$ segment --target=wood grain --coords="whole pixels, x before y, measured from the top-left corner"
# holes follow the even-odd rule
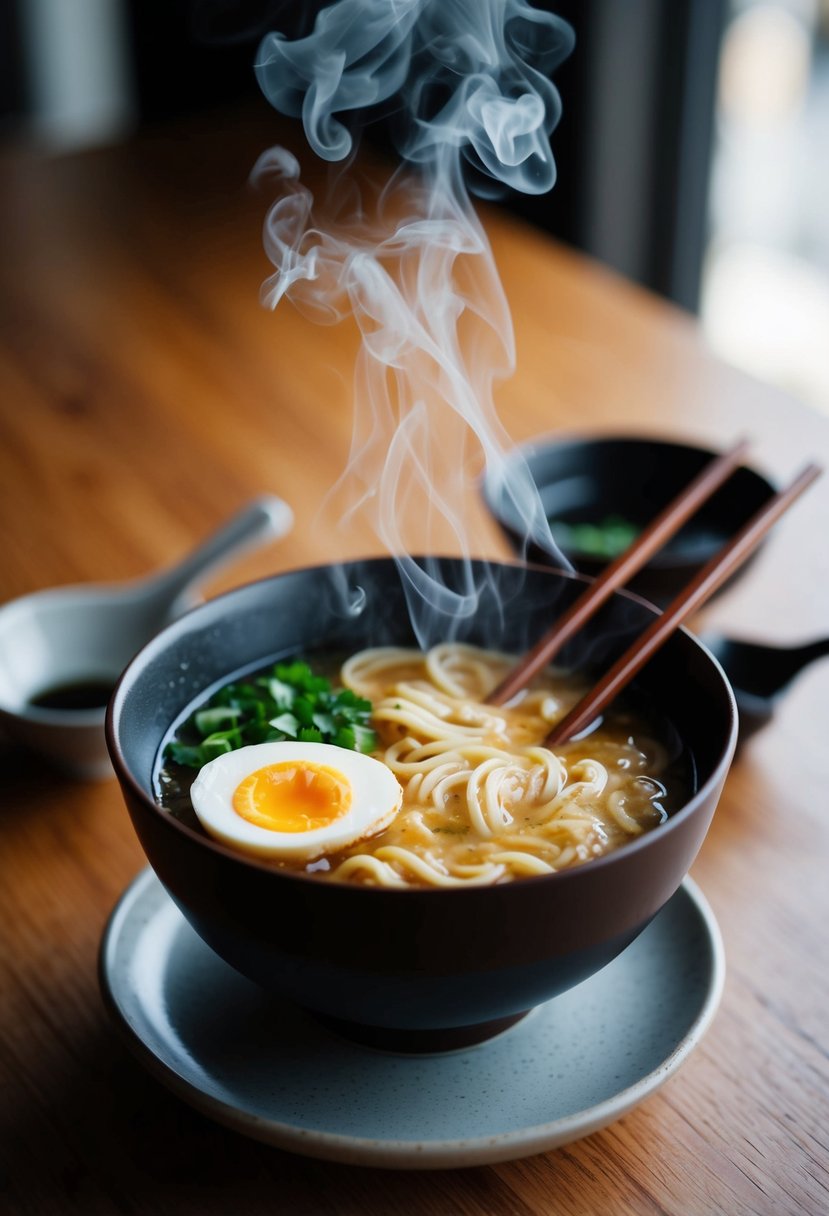
[[[664,1089],[610,1128],[562,1150],[502,1166],[437,1174],[396,1174],[305,1161],[244,1139],[205,1120],[167,1093],[129,1058],[106,1018],[96,985],[96,951],[107,913],[143,862],[114,783],[68,784],[7,743],[0,743],[0,1077],[0,1207],[19,1214],[204,1213],[504,1213],[816,1213],[829,1207],[826,925],[829,921],[826,713],[829,667],[823,663],[800,678],[775,719],[739,756],[694,872],[722,924],[729,966],[723,1006],[702,1045]],[[209,591],[310,562],[381,550],[369,528],[357,523],[345,539],[318,523],[320,501],[348,459],[355,334],[348,325],[320,331],[288,307],[271,314],[258,305],[258,287],[268,268],[259,242],[264,200],[245,185],[257,152],[285,134],[268,113],[251,111],[159,131],[124,147],[58,160],[9,151],[0,160],[0,221],[5,239],[0,272],[0,503],[3,545],[0,599],[63,582],[133,578],[174,560],[252,495],[273,490],[291,501],[298,519],[291,536],[236,564]],[[498,393],[502,419],[515,440],[550,431],[650,431],[726,445],[744,431],[755,440],[756,460],[782,483],[809,457],[829,463],[829,420],[715,360],[687,317],[491,208],[485,217],[514,315],[519,371]],[[829,615],[826,477],[782,524],[750,573],[708,611],[713,625],[792,641],[824,632]],[[506,552],[492,528],[488,551]]]

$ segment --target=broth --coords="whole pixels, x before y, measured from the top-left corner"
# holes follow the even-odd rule
[[[505,656],[461,646],[444,646],[423,655],[414,651],[365,651],[343,663],[342,655],[316,654],[311,659],[313,670],[373,701],[372,724],[379,737],[374,755],[394,771],[404,790],[403,805],[391,825],[376,835],[310,861],[268,863],[322,879],[386,886],[445,886],[504,881],[558,871],[608,853],[664,822],[693,793],[693,762],[669,722],[658,719],[631,693],[586,736],[558,748],[555,755],[540,746],[548,730],[585,691],[582,681],[545,672],[507,708],[488,706],[482,702],[513,661]],[[196,772],[160,759],[154,780],[158,802],[187,826],[204,833],[188,796]],[[168,734],[187,743],[193,705]]]

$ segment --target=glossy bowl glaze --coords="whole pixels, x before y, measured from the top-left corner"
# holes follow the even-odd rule
[[[536,1005],[571,987],[607,964],[635,938],[679,887],[705,836],[732,758],[737,728],[733,697],[718,665],[690,634],[677,634],[643,671],[639,689],[669,718],[694,757],[698,788],[666,824],[615,853],[569,871],[490,887],[392,890],[319,881],[277,870],[239,855],[178,822],[153,801],[153,774],[162,742],[173,721],[197,698],[240,671],[255,669],[277,657],[323,649],[352,651],[368,645],[414,644],[397,568],[390,558],[291,572],[237,589],[192,611],[158,635],[128,666],[110,704],[106,728],[110,753],[132,821],[150,864],[189,922],[208,945],[249,979],[297,1002],[352,1036],[394,1050],[445,1050],[489,1037]],[[583,587],[581,578],[536,567],[474,564],[483,587],[479,610],[458,637],[518,653],[526,648]],[[651,606],[621,593],[562,655],[562,663],[588,671],[602,669],[654,615]],[[461,585],[461,563],[443,558],[443,575]]]
[[[679,441],[630,435],[596,437],[548,436],[518,447],[510,459],[526,461],[548,520],[566,525],[598,523],[616,515],[640,530],[717,455],[715,451]],[[629,589],[664,608],[714,554],[774,492],[773,484],[756,470],[741,465],[728,480],[629,583]],[[514,505],[492,480],[483,482],[484,501],[515,552],[539,563],[559,565],[558,555],[551,556],[541,540],[526,542],[526,528]],[[595,577],[610,560],[568,546],[566,533],[552,531],[566,557],[579,572]]]

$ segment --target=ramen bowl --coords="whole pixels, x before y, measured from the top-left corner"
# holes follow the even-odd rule
[[[233,851],[173,818],[154,798],[154,770],[171,725],[193,704],[234,676],[255,670],[279,657],[323,651],[350,653],[367,646],[414,643],[398,568],[390,558],[289,572],[230,592],[197,608],[160,633],[128,666],[109,705],[107,743],[130,817],[152,868],[190,925],[219,956],[253,982],[302,1006],[350,1037],[390,1050],[448,1050],[486,1039],[606,965],[632,942],[677,890],[704,839],[731,761],[736,737],[736,715],[731,691],[715,659],[689,634],[680,631],[651,661],[640,678],[641,690],[692,754],[697,780],[680,807],[664,824],[613,853],[559,873],[488,886],[440,889],[375,887],[320,880],[275,868]],[[470,573],[482,587],[478,610],[465,622],[450,618],[434,624],[434,641],[454,638],[520,653],[583,588],[582,577],[534,567],[434,559],[445,581],[466,589]],[[601,671],[655,615],[651,605],[620,592],[561,656],[561,663],[588,672]]]
[[[715,451],[680,441],[630,435],[594,437],[552,436],[524,444],[508,456],[508,462],[525,461],[559,549],[579,572],[595,577],[717,455]],[[741,465],[692,517],[629,582],[629,589],[664,607],[773,494],[775,487],[759,471]],[[515,553],[544,564],[561,565],[544,537],[527,538],[527,528],[515,502],[504,492],[503,483],[490,476],[483,484],[484,501]],[[746,565],[732,578],[741,577]]]

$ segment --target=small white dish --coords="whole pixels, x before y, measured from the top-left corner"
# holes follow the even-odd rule
[[[306,1156],[386,1168],[450,1168],[498,1162],[545,1151],[588,1135],[618,1118],[660,1087],[686,1059],[710,1024],[720,999],[726,967],[717,921],[695,884],[688,880],[637,940],[604,970],[539,1009],[498,1038],[456,1053],[423,1057],[385,1054],[336,1038],[308,1014],[263,992],[221,961],[190,928],[151,870],[144,870],[128,888],[112,914],[101,944],[99,980],[107,1007],[138,1059],[176,1094],[208,1116],[254,1138]]]
[[[281,499],[267,494],[251,502],[177,564],[150,577],[120,584],[85,584],[45,589],[0,605],[0,725],[14,739],[37,752],[68,774],[85,780],[113,776],[104,734],[107,695],[131,658],[160,629],[196,603],[195,585],[243,552],[284,535],[292,525],[292,511]],[[87,708],[66,708],[37,704],[37,697],[48,691],[77,690],[96,685],[97,702]]]

